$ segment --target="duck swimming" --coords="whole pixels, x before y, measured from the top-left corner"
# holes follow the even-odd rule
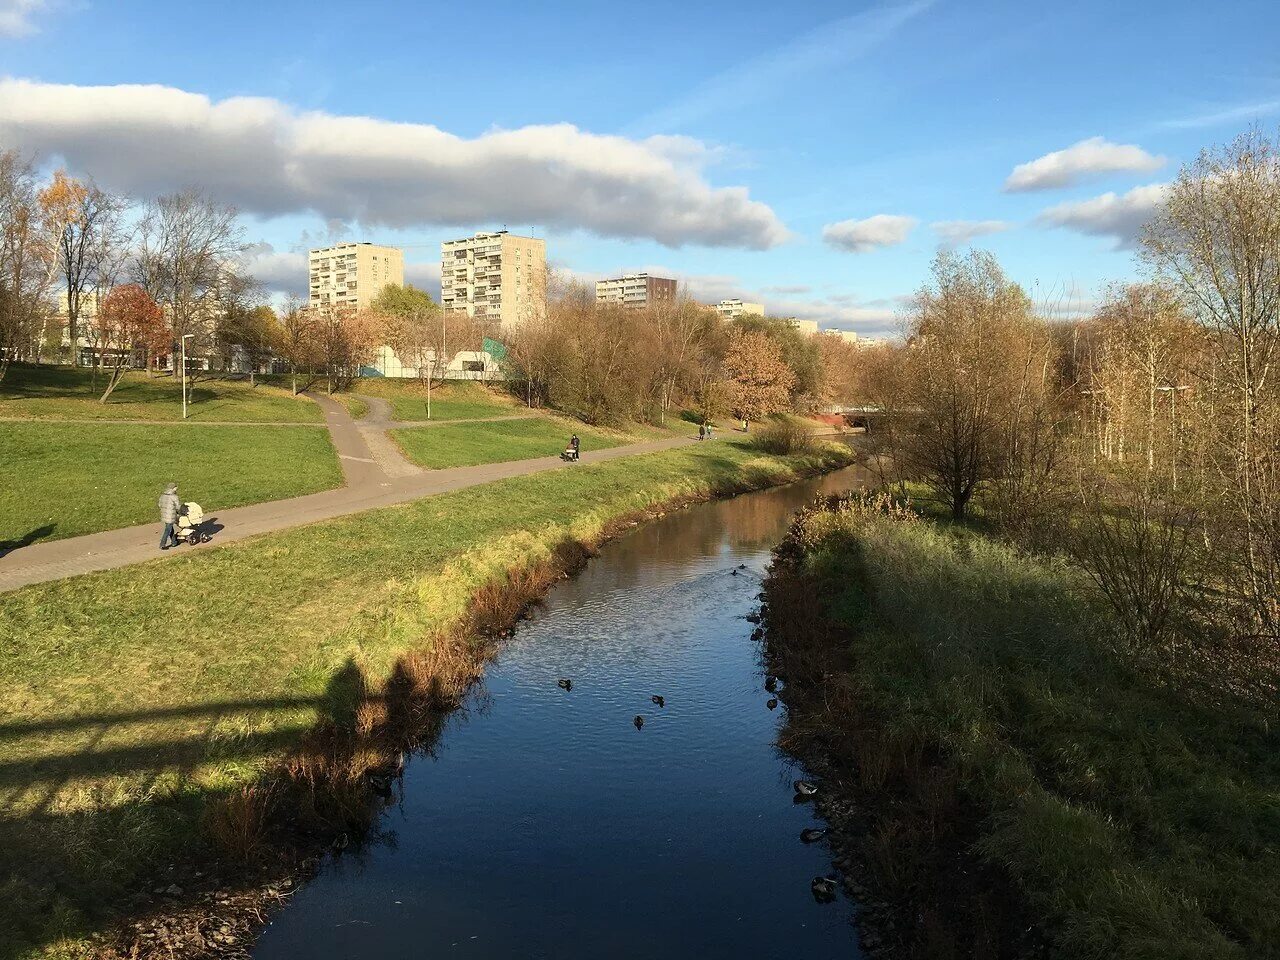
[[[766,701],[766,705],[769,710],[773,710],[777,707],[779,702],[777,698],[771,698]]]
[[[767,691],[772,693],[777,691],[779,681],[777,677],[773,675],[768,675],[765,680],[764,686]]]
[[[640,730],[643,726],[645,721],[643,716],[639,715],[636,715],[633,721],[633,723],[637,730]]]
[[[811,890],[816,901],[820,903],[830,903],[836,899],[837,891],[837,878],[833,875],[815,877],[811,882]]]
[[[665,706],[665,698],[660,695],[653,695],[651,698],[651,702],[660,707],[660,708]]]
[[[818,787],[814,783],[804,780],[797,780],[792,784],[797,795],[805,797],[813,797],[818,791]]]
[[[801,831],[800,838],[802,842],[807,844],[816,842],[822,839],[828,832],[826,828],[806,828]]]
[[[567,678],[560,678],[557,683],[558,687],[566,691],[570,691],[572,688],[572,681]]]

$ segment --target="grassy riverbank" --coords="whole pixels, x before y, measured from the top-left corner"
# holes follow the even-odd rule
[[[441,426],[397,429],[391,435],[411,462],[430,469],[435,469],[518,460],[557,455],[566,448],[570,436],[576,433],[580,437],[583,455],[639,439],[549,417],[537,417],[473,423],[446,424]]]
[[[802,516],[780,551],[768,587],[769,656],[787,680],[788,747],[826,768],[833,796],[855,801],[866,816],[845,834],[855,859],[872,865],[872,886],[918,921],[875,933],[903,956],[1013,956],[1037,939],[1059,957],[1274,957],[1280,954],[1280,736],[1266,710],[1223,694],[1210,699],[1169,683],[1157,669],[1117,652],[1115,627],[1079,573],[1063,562],[1033,558],[981,536],[847,506]]]
[[[0,598],[0,831],[0,928],[9,939],[7,955],[84,956],[86,940],[123,911],[155,910],[149,894],[163,865],[213,857],[207,824],[218,821],[219,803],[274,768],[321,723],[363,724],[351,702],[352,690],[380,690],[393,677],[416,676],[415,687],[434,690],[440,677],[406,653],[448,660],[439,644],[475,610],[474,599],[501,610],[504,592],[518,597],[542,581],[525,574],[552,560],[566,543],[594,543],[616,519],[661,504],[776,484],[846,459],[764,457],[744,444],[725,442],[513,479],[170,559],[36,586]]]

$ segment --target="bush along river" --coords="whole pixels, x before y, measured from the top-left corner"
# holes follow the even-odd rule
[[[807,784],[810,778],[775,747],[784,710],[761,667],[756,619],[763,572],[794,511],[819,494],[861,484],[863,474],[854,467],[817,479],[672,513],[606,545],[577,577],[559,585],[514,633],[432,749],[409,760],[396,804],[384,815],[377,841],[333,857],[262,933],[256,958],[647,958],[657,956],[710,958],[857,957],[853,905],[840,887]]]

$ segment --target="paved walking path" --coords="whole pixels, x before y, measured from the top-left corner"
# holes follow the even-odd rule
[[[206,506],[206,523],[214,527],[213,544],[194,547],[184,545],[165,553],[159,552],[160,524],[154,523],[21,547],[0,557],[0,593],[30,585],[185,553],[191,550],[205,550],[253,536],[498,480],[556,469],[581,469],[579,465],[565,463],[558,456],[439,470],[423,470],[405,461],[384,430],[375,425],[360,426],[341,404],[320,395],[312,396],[321,405],[347,481],[343,488],[300,497],[220,511]],[[698,441],[681,437],[617,447],[590,453],[588,463],[671,449]]]

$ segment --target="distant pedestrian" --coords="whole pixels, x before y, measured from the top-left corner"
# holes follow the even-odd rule
[[[580,459],[580,440],[576,433],[571,438],[570,445],[573,451],[573,456],[574,460]]]
[[[160,550],[167,550],[171,546],[176,546],[178,542],[175,532],[175,528],[181,507],[179,499],[177,495],[178,487],[176,483],[168,483],[158,501],[161,521],[164,525],[160,546]]]
[[[705,424],[699,424],[699,432],[698,439],[701,441],[706,439],[707,428]]]
[[[709,421],[706,425],[706,439],[709,440],[713,439],[713,426]]]

